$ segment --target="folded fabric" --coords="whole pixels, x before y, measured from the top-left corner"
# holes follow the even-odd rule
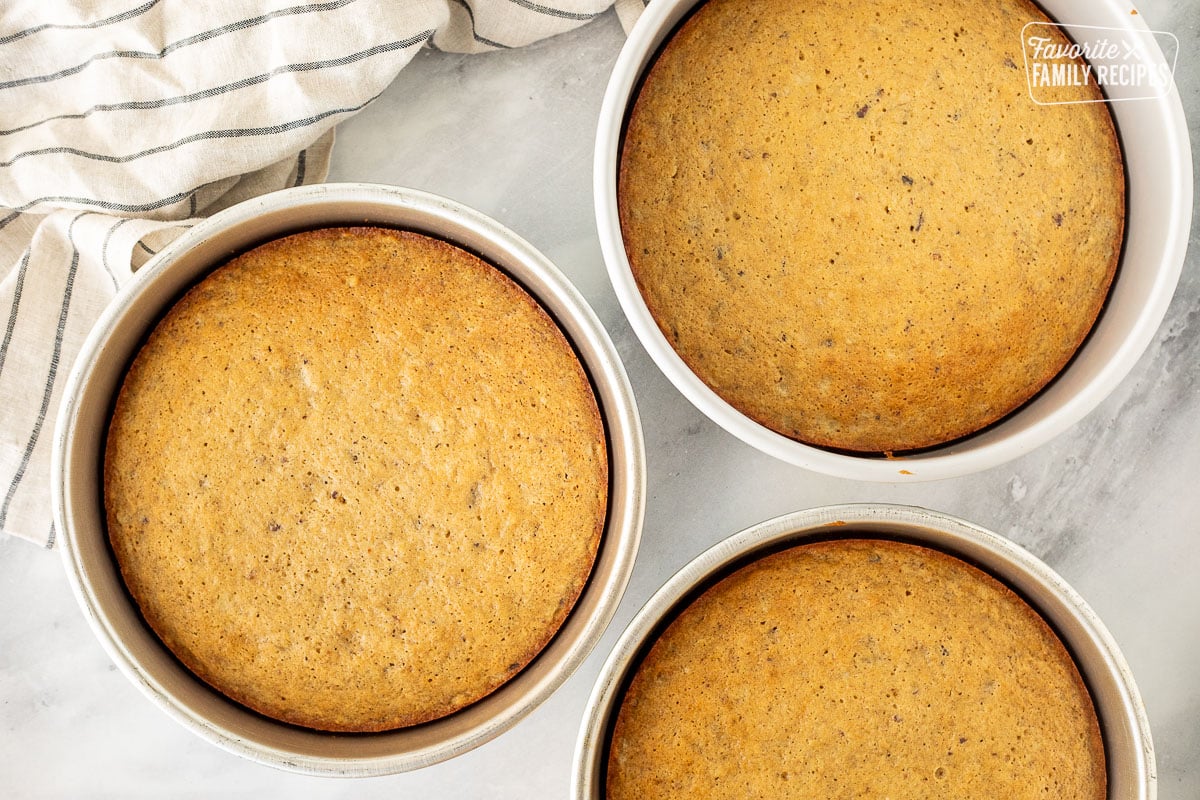
[[[267,191],[325,180],[336,124],[376,99],[422,47],[466,54],[521,46],[578,27],[613,7],[615,0],[253,0],[188,3],[181,0],[135,0],[90,4],[60,4],[19,0],[0,9],[0,266],[0,285],[0,530],[51,547],[54,541],[49,479],[52,430],[66,376],[82,343],[101,311],[138,267],[197,219]],[[643,0],[616,0],[616,12],[628,30],[644,5]]]

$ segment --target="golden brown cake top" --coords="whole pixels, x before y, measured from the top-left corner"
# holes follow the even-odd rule
[[[407,231],[354,228],[311,231],[267,243],[221,267],[188,292],[152,333],[125,377],[107,437],[105,492],[110,537],[125,580],[152,628],[187,667],[228,696],[268,716],[321,730],[382,731],[445,716],[494,690],[531,661],[561,626],[590,573],[607,512],[607,451],[601,419],[587,376],[557,324],[525,291],[492,266],[449,244]]]
[[[831,0],[709,0],[674,34],[649,71],[630,114],[621,155],[618,194],[622,235],[637,284],[660,330],[692,371],[729,404],[770,429],[803,442],[856,451],[885,452],[930,447],[975,432],[1023,405],[1063,368],[1094,324],[1114,274],[1123,238],[1125,181],[1119,148],[1106,104],[1036,105],[1028,95],[1020,28],[1045,16],[1026,0],[844,3]],[[1070,91],[1073,99],[1100,99],[1095,85]]]
[[[1042,618],[1004,585],[954,557],[920,546],[870,539],[849,539],[801,545],[751,562],[704,592],[670,623],[638,668],[620,707],[607,764],[608,800],[671,798],[846,798],[853,797],[956,798],[978,797],[1103,799],[1106,791],[1105,757],[1093,703],[1068,652]]]

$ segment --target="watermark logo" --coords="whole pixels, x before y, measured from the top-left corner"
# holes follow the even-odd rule
[[[1030,97],[1036,103],[1044,105],[1148,99],[1165,96],[1172,85],[1179,44],[1174,34],[1168,32],[1030,22],[1022,28],[1022,43]],[[1093,87],[1100,87],[1104,93],[1098,96]]]

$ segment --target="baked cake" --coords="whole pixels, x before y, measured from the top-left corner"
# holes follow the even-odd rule
[[[442,718],[490,693],[528,664],[558,631],[588,579],[605,522],[608,486],[606,438],[588,377],[563,333],[535,300],[499,270],[457,247],[416,233],[368,228],[314,230],[269,242],[223,265],[190,290],[155,328],[128,370],[111,418],[103,470],[109,537],[126,584],[150,626],[185,666],[228,697],[277,720],[329,731],[380,731]]]
[[[813,445],[858,452],[887,453],[931,447],[974,433],[1023,405],[1061,371],[1086,337],[1104,304],[1122,246],[1125,208],[1123,162],[1107,103],[1037,105],[1027,87],[1021,28],[1046,17],[1027,0],[969,0],[837,2],[830,0],[707,0],[670,38],[646,75],[630,113],[620,156],[617,202],[625,247],[639,290],[665,338],[701,380],[743,414],[781,434]],[[1056,91],[1060,101],[1102,100],[1099,90],[1093,85]]]
[[[845,797],[974,798],[1103,800],[1106,793],[1105,756],[1095,709],[1072,658],[1044,620],[1004,584],[957,558],[920,546],[873,539],[848,539],[802,545],[759,559],[727,576],[685,607],[651,646],[624,695],[611,738],[606,777],[608,800],[669,798],[770,797],[827,799]]]

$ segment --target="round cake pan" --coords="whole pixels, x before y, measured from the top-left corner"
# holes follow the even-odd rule
[[[618,604],[630,574],[641,531],[645,492],[644,448],[634,397],[616,350],[586,302],[554,266],[527,243],[485,216],[442,198],[411,190],[363,184],[327,184],[282,191],[242,203],[196,225],[147,263],[103,315],[86,342],[70,376],[57,425],[52,470],[54,514],[69,579],[92,628],[118,667],[163,710],[192,731],[224,748],[257,761],[298,772],[352,776],[380,775],[414,769],[458,755],[502,733],[543,701],[576,669],[598,640]],[[608,518],[591,577],[570,616],[548,646],[521,672],[489,696],[455,714],[423,725],[376,734],[338,736],[278,723],[235,704],[204,685],[171,656],[145,624],[126,591],[107,542],[100,476],[108,414],[129,360],[166,308],[188,287],[231,256],[265,241],[303,230],[342,225],[376,225],[412,230],[444,239],[476,253],[514,278],[554,317],[572,343],[591,377],[608,435],[611,485]]]
[[[1064,580],[1038,559],[1003,537],[956,518],[916,507],[868,504],[823,507],[789,514],[755,525],[715,545],[681,569],[649,599],[622,634],[603,667],[588,702],[576,748],[571,795],[578,800],[595,800],[604,796],[608,736],[629,678],[664,623],[701,591],[742,564],[785,547],[834,538],[884,538],[900,540],[941,550],[989,572],[1018,593],[1047,620],[1072,654],[1096,705],[1107,761],[1109,798],[1151,800],[1156,796],[1156,770],[1150,730],[1144,707],[1127,663],[1106,628],[1080,596]]]
[[[1131,369],[1157,332],[1179,279],[1189,234],[1192,204],[1191,151],[1181,103],[1175,86],[1156,98],[1134,99],[1137,88],[1107,88],[1126,163],[1127,177],[1126,237],[1122,259],[1106,308],[1087,341],[1064,372],[1037,397],[999,423],[974,436],[939,447],[897,458],[844,454],[802,444],[753,421],[721,398],[688,368],[656,324],[639,291],[625,253],[617,207],[617,180],[620,145],[627,115],[643,74],[667,39],[699,0],[660,0],[647,6],[619,55],[603,101],[594,160],[594,195],[599,235],[610,278],[623,309],[640,341],[669,380],[700,410],[733,435],[764,452],[790,463],[837,477],[890,482],[929,480],[970,474],[1012,460],[1045,443],[1080,420],[1110,394]],[[1048,15],[1077,34],[1091,27],[1112,28],[1111,40],[1128,32],[1155,69],[1171,69],[1142,18],[1117,0],[1046,0],[1040,3]]]

